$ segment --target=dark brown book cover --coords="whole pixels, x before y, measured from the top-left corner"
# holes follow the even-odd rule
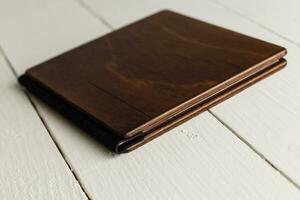
[[[104,36],[28,70],[25,75],[20,78],[20,82],[29,90],[59,110],[78,125],[94,135],[98,134],[101,141],[115,151],[120,152],[131,150],[159,135],[169,129],[230,96],[249,85],[282,67],[286,64],[283,57],[287,52],[284,48],[219,27],[184,16],[170,11],[163,11]],[[92,130],[88,125],[79,123],[93,123],[92,126],[99,127]],[[112,144],[106,144],[115,139],[117,140]],[[106,139],[101,139],[104,134]]]

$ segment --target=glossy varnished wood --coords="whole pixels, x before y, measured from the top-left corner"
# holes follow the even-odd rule
[[[175,112],[181,109],[186,109],[191,100],[195,99],[199,101],[232,83],[242,74],[272,62],[285,54],[285,50],[281,47],[258,40],[218,27],[180,15],[170,11],[163,11],[105,36],[29,70],[27,74],[65,99],[81,110],[105,125],[118,135],[124,137],[129,137],[142,131],[152,125],[171,116]]]

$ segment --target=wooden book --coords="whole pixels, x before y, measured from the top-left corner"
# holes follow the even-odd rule
[[[104,36],[43,63],[28,70],[18,81],[31,92],[53,107],[116,153],[127,152],[136,148],[158,136],[170,129],[229,97],[270,74],[285,66],[287,62],[282,58],[286,53],[285,48],[197,20],[169,11],[162,11]]]

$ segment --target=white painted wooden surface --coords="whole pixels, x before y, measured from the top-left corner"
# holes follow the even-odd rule
[[[0,61],[0,82],[1,94],[5,94],[0,97],[0,139],[0,191],[0,199],[83,199],[87,197],[91,199],[300,199],[299,185],[300,181],[298,173],[300,165],[298,159],[300,146],[298,133],[300,129],[298,115],[300,108],[299,97],[300,83],[297,79],[299,72],[298,66],[300,49],[298,43],[300,39],[297,21],[300,17],[296,9],[300,4],[296,0],[268,2],[267,6],[270,11],[266,11],[266,5],[257,0],[246,2],[231,0],[226,1],[208,0],[155,0],[151,1],[141,0],[29,0],[25,1],[9,0],[0,0],[0,45],[3,51]],[[288,67],[275,75],[193,119],[134,152],[123,155],[115,155],[111,153],[42,103],[33,98],[36,109],[32,106],[23,91],[16,87],[16,80],[12,73],[14,69],[19,76],[26,69],[77,46],[164,8],[171,9],[197,18],[285,46],[289,49]],[[10,67],[2,57],[6,56],[11,65]],[[43,118],[48,130],[44,127],[39,115]],[[275,24],[274,18],[283,26]]]
[[[86,199],[86,197],[55,145],[50,136],[27,97],[16,83],[16,79],[2,55],[0,57],[0,89],[1,93],[0,98],[0,199],[62,199],[77,200]]]
[[[289,53],[288,58],[288,67],[278,74],[248,90],[235,98],[233,98],[214,108],[211,110],[218,116],[229,126],[237,132],[247,141],[252,144],[255,149],[265,155],[277,168],[285,173],[289,177],[299,186],[300,184],[300,176],[299,172],[300,168],[300,134],[300,114],[300,83],[299,79],[300,71],[300,50],[299,46],[300,42],[300,13],[298,10],[300,7],[300,1],[290,1],[287,5],[282,1],[266,1],[269,9],[263,9],[261,5],[255,8],[252,2],[247,5],[241,4],[237,1],[232,0],[226,1],[227,5],[219,4],[225,6],[230,6],[231,10],[249,21],[256,24],[269,32],[274,32],[277,36],[273,38],[272,34],[262,37],[263,39],[275,42],[283,46],[287,47]],[[276,20],[272,19],[271,10],[276,13]]]

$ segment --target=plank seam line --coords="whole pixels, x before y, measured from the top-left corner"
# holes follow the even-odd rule
[[[26,91],[25,90],[25,94],[38,116],[45,128],[53,142],[56,147],[61,155],[67,166],[71,172],[78,184],[79,184],[80,188],[83,192],[88,200],[92,200],[86,191],[81,183],[81,182],[77,175],[72,169],[69,163],[66,158],[65,154],[58,143],[57,143],[55,138],[52,134],[47,124],[43,118],[35,104],[32,99],[31,95]],[[17,73],[12,64],[8,58],[0,44],[0,55],[2,55],[5,61],[10,69],[14,75],[17,80],[18,76]]]
[[[5,61],[15,77],[17,78],[18,76],[16,71],[12,66],[12,64],[5,53],[1,45],[0,48],[0,53],[3,57]]]
[[[109,23],[108,22],[107,20],[96,12],[89,6],[82,1],[84,0],[75,0],[75,2],[76,2],[91,15],[101,21],[103,24],[104,25],[111,30],[114,30],[113,26]]]
[[[44,119],[40,114],[34,103],[31,98],[31,97],[28,92],[28,94],[27,95],[30,100],[30,101],[38,114],[40,118],[40,119],[48,132],[53,141],[57,148],[60,153],[65,161],[69,169],[73,175],[75,179],[78,183],[81,189],[84,193],[88,200],[92,200],[92,199],[81,182],[81,180],[77,174],[74,170],[72,170],[71,164],[68,162],[66,157],[65,154],[60,146],[56,140],[54,136],[52,136],[50,129],[47,123]]]
[[[222,3],[221,3],[217,0],[208,0],[211,2],[223,8],[240,17],[247,20],[248,21],[252,23],[269,32],[283,39],[284,40],[297,46],[300,47],[300,44],[297,42],[285,36],[278,33],[272,29],[247,16],[229,7]]]
[[[269,160],[260,152],[252,145],[247,141],[232,128],[213,112],[214,111],[208,110],[209,113],[216,119],[226,128],[236,137],[249,148],[255,153],[268,164],[276,171],[282,176],[289,182],[295,186],[298,190],[300,190],[300,186],[290,177],[283,171],[280,169],[274,164]]]

